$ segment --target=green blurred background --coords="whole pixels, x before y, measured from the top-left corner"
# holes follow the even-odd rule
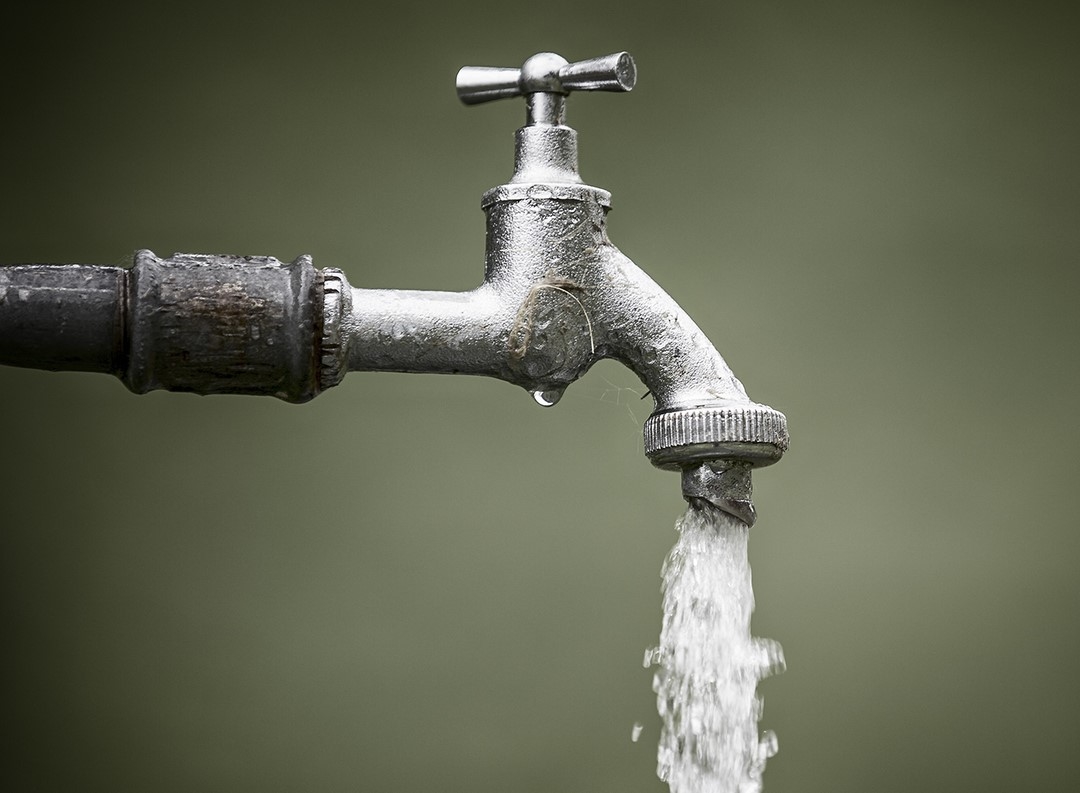
[[[786,412],[794,442],[783,462],[756,475],[759,520],[750,544],[758,601],[754,632],[783,643],[790,670],[761,686],[782,750],[768,765],[766,790],[803,792],[1076,790],[1080,785],[1080,581],[1076,483],[1080,222],[1077,14],[1066,4],[713,2],[681,3],[341,2],[87,5],[72,15],[50,5],[26,6],[0,30],[4,106],[0,192],[0,261],[126,264],[133,250],[262,254],[344,268],[354,286],[467,290],[482,278],[482,191],[509,178],[520,101],[465,109],[454,96],[453,77],[462,64],[516,65],[542,49],[579,59],[625,49],[639,62],[634,93],[571,98],[585,180],[614,192],[610,236],[694,315],[756,399]],[[682,507],[676,476],[651,469],[641,453],[640,427],[651,408],[634,376],[615,365],[600,365],[549,411],[497,380],[359,373],[304,407],[258,398],[131,394],[110,377],[0,369],[4,682],[2,788],[23,791],[664,791],[653,772],[659,723],[642,654],[659,633],[659,571]]]

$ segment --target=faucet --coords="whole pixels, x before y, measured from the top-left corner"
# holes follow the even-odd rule
[[[606,223],[611,193],[583,182],[578,169],[577,132],[566,124],[567,96],[576,91],[631,91],[636,81],[635,61],[625,52],[573,63],[547,51],[528,58],[520,68],[462,67],[457,76],[457,95],[467,106],[516,96],[525,98],[526,124],[516,132],[514,170],[509,182],[486,191],[480,204],[487,218],[484,282],[467,293],[353,288],[339,268],[317,269],[308,255],[287,264],[271,257],[176,254],[163,260],[148,250],[136,252],[132,268],[31,264],[0,266],[0,364],[51,369],[115,373],[135,394],[155,390],[272,395],[291,402],[304,402],[340,382],[349,370],[487,375],[524,387],[541,406],[554,406],[568,386],[604,357],[618,360],[638,375],[656,404],[643,429],[646,458],[662,469],[681,471],[684,498],[707,501],[752,526],[751,469],[776,462],[789,447],[785,415],[752,400],[713,345],[680,306],[607,238]]]

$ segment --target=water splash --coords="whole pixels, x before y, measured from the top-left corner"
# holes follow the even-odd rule
[[[748,526],[702,500],[693,499],[676,526],[679,536],[663,567],[663,620],[659,646],[645,653],[645,666],[657,666],[653,682],[662,723],[657,772],[673,793],[758,793],[766,760],[777,752],[777,739],[773,732],[757,733],[764,702],[755,690],[759,680],[784,670],[783,650],[777,642],[750,636],[750,619],[754,604],[750,567],[747,558]]]

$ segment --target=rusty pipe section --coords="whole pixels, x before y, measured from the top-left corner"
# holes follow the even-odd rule
[[[128,271],[120,268],[79,265],[51,265],[30,264],[0,267],[0,364],[50,370],[91,371],[120,374],[125,358],[124,327],[127,302],[126,289]]]
[[[52,370],[92,371],[116,374],[135,394],[159,389],[207,394],[226,393],[272,395],[291,402],[305,402],[320,392],[319,370],[323,291],[320,274],[306,255],[286,264],[273,258],[182,254],[162,259],[145,250],[137,252],[132,268],[31,264],[0,267],[0,364]]]

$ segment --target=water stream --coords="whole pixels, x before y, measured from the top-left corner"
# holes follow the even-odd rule
[[[653,682],[662,723],[657,771],[673,793],[755,793],[761,790],[765,762],[777,752],[777,738],[771,731],[758,733],[763,702],[756,690],[759,680],[784,670],[783,648],[775,641],[750,636],[750,620],[754,605],[750,566],[747,557],[748,526],[709,504],[694,498],[675,526],[679,536],[662,569],[663,617],[659,646],[646,652],[645,666],[656,666]]]

